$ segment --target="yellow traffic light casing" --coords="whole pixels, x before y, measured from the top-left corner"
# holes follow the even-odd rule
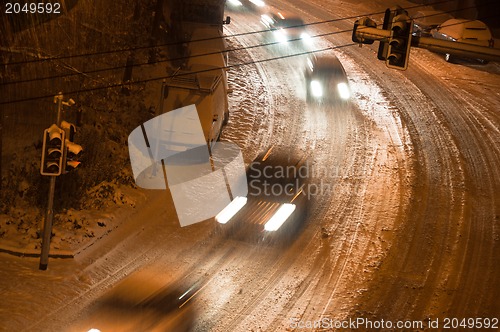
[[[412,33],[412,29],[413,25],[411,20],[406,11],[401,11],[392,18],[391,35],[387,48],[386,60],[386,64],[389,68],[393,68],[403,70],[407,69],[411,45]]]
[[[352,41],[356,43],[363,44],[373,44],[375,40],[371,39],[361,39],[357,37],[356,33],[359,26],[360,25],[375,28],[377,27],[377,25],[374,21],[367,17],[362,18],[355,21],[353,30],[352,35]]]
[[[62,172],[63,162],[63,158],[65,146],[65,132],[60,128],[54,124],[52,126],[44,130],[44,135],[43,142],[41,163],[40,172],[42,175],[51,176],[59,176]]]
[[[83,150],[82,146],[79,145],[68,140],[66,140],[64,161],[63,166],[64,167],[63,172],[66,173],[78,167],[78,166],[82,163],[78,160],[81,155],[81,153]]]
[[[382,27],[383,30],[391,30],[392,22],[392,20],[396,12],[400,7],[390,9],[386,9],[384,17],[384,19]],[[388,48],[388,42],[382,41],[380,41],[378,50],[377,57],[380,60],[386,60]]]
[[[78,159],[80,158],[83,147],[73,142],[76,131],[76,126],[73,124],[65,121],[61,121],[61,126],[64,131],[66,135],[65,146],[63,154],[62,173],[65,174],[78,167],[81,163]]]
[[[66,135],[66,139],[73,143],[74,140],[74,136],[76,132],[76,126],[73,124],[63,120],[61,123],[60,127],[64,130]]]

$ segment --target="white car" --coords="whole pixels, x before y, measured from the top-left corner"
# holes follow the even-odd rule
[[[260,11],[261,9],[266,7],[266,3],[262,0],[227,0],[226,3],[229,9],[234,10],[241,10],[246,11],[244,10],[253,11]]]
[[[494,42],[492,37],[492,33],[485,23],[478,20],[454,19],[450,19],[441,24],[435,29],[431,30],[431,34],[433,38],[457,42],[489,47],[493,47]],[[456,57],[446,52],[445,57],[445,61],[452,62]],[[484,60],[478,59],[483,63],[488,63]]]
[[[306,89],[307,101],[321,101],[325,100],[334,101],[339,101],[343,102],[348,100],[351,96],[351,92],[345,71],[339,59],[333,54],[328,54],[326,55],[313,55],[307,58],[305,71],[304,73],[306,84]]]
[[[304,21],[300,17],[292,15],[285,14],[281,12],[275,13],[267,13],[261,15],[261,23],[272,32],[274,41],[281,43],[285,43],[292,40],[301,40],[301,41],[309,44],[311,37],[306,30]]]

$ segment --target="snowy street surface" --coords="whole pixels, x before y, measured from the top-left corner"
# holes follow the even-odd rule
[[[289,153],[308,153],[312,158],[314,168],[327,172],[325,176],[312,178],[313,183],[328,184],[327,189],[311,198],[311,211],[305,228],[290,246],[259,245],[220,236],[211,220],[180,229],[168,191],[143,191],[147,201],[127,210],[126,217],[118,227],[72,259],[50,259],[48,271],[38,271],[38,258],[20,258],[2,253],[0,322],[4,331],[87,331],[96,301],[119,281],[137,269],[154,270],[165,285],[177,279],[202,286],[193,300],[197,315],[194,322],[196,331],[291,331],[302,326],[306,330],[326,331],[332,329],[320,326],[310,327],[315,322],[339,322],[357,319],[417,322],[424,330],[433,319],[500,318],[500,78],[500,67],[498,63],[461,65],[446,63],[442,56],[420,49],[412,49],[409,67],[405,72],[389,69],[376,58],[378,43],[373,45],[341,47],[334,51],[344,65],[354,95],[351,103],[344,105],[306,104],[303,74],[305,58],[301,56],[231,68],[228,74],[233,91],[230,97],[231,119],[221,138],[239,144],[248,163],[267,146],[274,144],[285,147]],[[334,0],[273,0],[272,5],[301,15],[306,23],[385,11],[390,1],[341,2]],[[251,12],[234,12],[225,31],[227,35],[260,30],[259,16]],[[230,64],[277,56],[270,49],[258,47],[230,53]],[[313,39],[317,48],[351,44],[351,32],[332,34]],[[311,35],[352,29],[353,19],[310,26]],[[257,33],[229,39],[230,47],[251,46],[262,42]],[[373,15],[378,24],[384,15]],[[416,5],[405,1],[403,7]]]

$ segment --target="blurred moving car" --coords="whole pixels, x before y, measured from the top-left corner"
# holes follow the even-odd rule
[[[226,3],[227,6],[231,9],[238,9],[242,8],[243,10],[243,3],[239,0],[227,0]]]
[[[262,0],[227,0],[226,5],[229,9],[234,10],[243,10],[258,11],[266,6],[266,3]]]
[[[436,28],[442,23],[448,20],[454,18],[449,14],[443,11],[431,10],[421,10],[423,11],[418,11],[410,17],[413,19],[413,35],[421,37],[431,37],[431,30]]]
[[[247,0],[249,3],[255,7],[262,8],[266,6],[266,3],[262,0]]]
[[[451,19],[444,22],[435,29],[431,30],[431,34],[433,38],[482,46],[493,47],[494,45],[491,31],[486,24],[478,20],[455,19]],[[447,53],[445,55],[445,60],[452,63],[457,57]],[[486,63],[489,61],[478,59],[481,63]]]
[[[249,166],[247,170],[248,192],[247,197],[235,197],[232,202],[221,211],[215,218],[222,233],[246,239],[271,242],[282,241],[288,242],[291,238],[302,225],[307,211],[307,179],[309,175],[308,163],[305,157],[300,158],[286,152],[277,146],[273,146],[258,156]]]
[[[291,40],[300,40],[304,43],[310,43],[311,37],[306,30],[304,22],[300,17],[293,15],[285,14],[281,12],[261,14],[261,23],[272,32],[273,40],[280,43],[285,43]]]
[[[81,328],[85,327],[84,331],[100,332],[115,331],[126,332],[130,331],[185,332],[192,331],[194,324],[194,310],[190,301],[199,289],[197,285],[186,287],[174,283],[165,285],[157,280],[162,278],[163,274],[154,274],[150,272],[141,271],[132,274],[123,280],[96,303],[94,309]]]
[[[349,85],[345,71],[339,59],[333,54],[326,55],[312,55],[307,58],[306,68],[304,73],[306,84],[306,97],[308,102],[313,100],[318,101],[324,100],[333,101],[347,101],[351,95]]]

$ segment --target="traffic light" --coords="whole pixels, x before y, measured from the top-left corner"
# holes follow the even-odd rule
[[[392,20],[398,10],[401,10],[401,7],[394,7],[390,9],[386,9],[382,28],[384,30],[391,30],[392,24]],[[377,58],[380,60],[386,60],[388,49],[388,42],[380,41],[378,51]]]
[[[398,10],[392,18],[391,31],[391,36],[387,47],[386,64],[389,68],[393,68],[403,70],[407,69],[411,45],[412,29],[413,24],[406,11],[402,10]]]
[[[66,140],[66,149],[63,167],[64,167],[64,173],[66,173],[74,169],[82,163],[78,160],[83,150],[82,146],[79,145],[69,141],[70,140]]]
[[[72,124],[62,120],[61,126],[64,131],[66,136],[64,153],[63,154],[63,168],[62,172],[65,174],[78,167],[81,163],[79,159],[83,150],[83,146],[74,143],[74,138],[76,131],[76,127]]]
[[[49,128],[44,130],[44,134],[43,143],[41,164],[40,171],[42,175],[53,176],[57,176],[61,174],[63,165],[63,157],[65,146],[65,132],[55,124],[52,124]]]
[[[359,24],[360,25],[368,27],[376,28],[378,26],[377,25],[374,21],[367,17],[362,18],[355,21],[353,30],[352,35],[352,41],[356,43],[363,44],[373,44],[375,40],[371,39],[363,39],[357,37],[359,36],[356,35]]]

